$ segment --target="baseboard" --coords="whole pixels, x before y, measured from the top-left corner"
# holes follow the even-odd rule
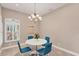
[[[60,50],[70,54],[75,56],[79,56],[79,54],[77,53],[64,48],[54,45],[53,44],[54,48],[56,48]],[[11,48],[17,47],[17,45],[12,45],[14,46],[5,47],[0,49],[0,51]],[[20,45],[25,45],[25,43],[24,43]]]
[[[53,46],[58,49],[67,53],[75,56],[79,56],[79,54],[77,53],[64,48],[54,45]]]
[[[8,49],[17,47],[19,45],[15,45],[6,47],[0,49],[0,51]],[[23,45],[25,45],[25,43],[20,44]]]

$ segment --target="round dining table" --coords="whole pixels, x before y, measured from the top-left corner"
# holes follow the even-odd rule
[[[47,43],[48,42],[44,39],[39,39],[41,38],[37,39],[30,39],[26,41],[26,44],[31,45],[35,45],[36,46],[36,50],[37,50],[37,46],[40,45]],[[37,55],[37,54],[38,53],[34,54]]]
[[[26,41],[26,44],[33,45],[41,45],[46,43],[48,42],[44,39],[39,39],[41,38],[37,39],[30,39]]]

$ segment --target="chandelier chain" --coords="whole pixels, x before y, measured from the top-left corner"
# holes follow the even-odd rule
[[[34,13],[36,13],[36,3],[34,3]]]

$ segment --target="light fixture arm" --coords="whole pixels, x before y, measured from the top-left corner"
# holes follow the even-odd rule
[[[34,3],[34,14],[36,14],[36,3]]]

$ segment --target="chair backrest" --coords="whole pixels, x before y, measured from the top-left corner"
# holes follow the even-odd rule
[[[28,39],[33,39],[33,36],[29,35],[31,36],[28,36]]]
[[[17,41],[18,46],[21,53],[21,47],[19,41]]]
[[[49,43],[45,45],[44,55],[49,53],[52,49],[52,43]]]
[[[45,40],[47,40],[47,43],[51,42],[50,41],[50,37],[47,37],[46,35]]]

